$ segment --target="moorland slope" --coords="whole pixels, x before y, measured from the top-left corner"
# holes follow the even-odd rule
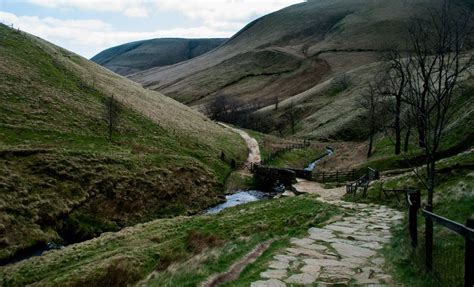
[[[282,134],[318,139],[354,140],[363,138],[361,118],[362,113],[359,101],[367,86],[368,81],[372,80],[380,67],[381,55],[388,49],[406,44],[408,23],[414,16],[425,17],[441,2],[424,0],[386,2],[366,0],[338,0],[324,1],[309,1],[291,6],[260,18],[249,24],[223,45],[209,53],[185,62],[166,67],[155,68],[132,74],[130,78],[151,89],[159,91],[196,109],[206,110],[205,106],[219,96],[237,99],[244,105],[248,104],[259,107],[256,112],[273,121],[270,131],[277,134],[277,126],[283,124]],[[285,118],[290,106],[298,114],[294,133]],[[343,74],[348,76],[349,84],[340,89],[336,84]],[[466,5],[467,1],[455,1],[460,5]],[[275,105],[279,101],[278,110]]]
[[[19,253],[46,245],[47,242],[70,243],[93,237],[105,231],[116,230],[126,226],[156,218],[197,212],[222,200],[221,186],[231,169],[230,164],[220,160],[221,152],[237,160],[244,160],[247,154],[245,144],[238,135],[221,127],[189,108],[156,92],[143,89],[140,85],[121,77],[86,59],[31,35],[0,25],[0,182],[0,260],[4,261]],[[118,129],[113,133],[113,141],[107,140],[107,126],[104,120],[104,100],[113,96],[121,104]]]
[[[127,75],[144,70],[156,67],[167,66],[191,59],[210,51],[223,44],[228,39],[215,38],[217,39],[191,39],[169,38],[160,38],[156,39],[138,41],[124,44],[104,50],[91,58],[91,60],[121,75]]]

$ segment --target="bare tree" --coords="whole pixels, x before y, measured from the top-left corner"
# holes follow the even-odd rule
[[[377,115],[380,107],[379,98],[380,94],[379,93],[379,88],[375,86],[379,83],[369,83],[369,88],[367,92],[363,94],[363,96],[359,103],[361,107],[366,110],[369,144],[367,155],[368,159],[372,155],[373,143],[374,137],[378,130],[378,125],[379,119]]]
[[[216,97],[210,102],[206,106],[206,112],[209,117],[214,120],[220,121],[231,122],[235,121],[235,117],[237,116],[238,111],[242,108],[242,104],[234,97],[229,95],[223,95],[223,94]]]
[[[297,120],[299,112],[298,108],[296,106],[292,100],[289,105],[286,109],[284,114],[283,115],[284,119],[288,122],[291,128],[292,134],[296,133],[295,132]]]
[[[119,124],[122,108],[121,104],[116,100],[114,96],[109,96],[104,99],[104,103],[103,118],[107,125],[108,137],[109,141],[112,141],[112,139],[114,131],[116,131]]]
[[[392,49],[383,57],[389,63],[387,70],[383,78],[383,82],[380,94],[385,97],[389,104],[387,109],[388,113],[393,116],[393,124],[390,124],[395,134],[395,155],[399,155],[401,151],[401,136],[402,128],[401,119],[403,96],[407,89],[408,81],[406,72],[404,68],[403,55],[396,49]]]
[[[460,13],[459,7],[452,7],[449,1],[445,0],[440,10],[431,11],[429,19],[414,19],[410,25],[409,32],[411,46],[406,54],[406,58],[401,61],[407,82],[407,88],[403,95],[403,100],[409,105],[410,115],[414,121],[419,134],[419,140],[425,154],[426,178],[426,186],[428,194],[427,210],[433,211],[433,195],[435,187],[437,153],[443,138],[444,131],[450,116],[452,98],[462,75],[472,66],[473,58],[463,53],[465,43],[470,34],[470,24],[472,12]],[[431,221],[427,221],[426,238],[427,246],[432,246],[433,226]],[[427,257],[427,268],[431,270],[431,259]],[[456,9],[455,14],[452,9]]]
[[[275,106],[275,110],[278,110],[279,100],[278,96],[275,96],[273,99],[273,103]]]

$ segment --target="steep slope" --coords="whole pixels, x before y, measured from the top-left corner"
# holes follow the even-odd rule
[[[403,1],[391,1],[387,3],[378,1],[360,0],[351,1],[343,0],[334,1],[311,1],[291,6],[256,20],[248,25],[222,46],[209,53],[186,62],[163,68],[155,68],[132,75],[132,79],[192,106],[204,103],[217,94],[230,94],[247,101],[262,101],[267,104],[275,98],[284,99],[302,92],[327,79],[333,75],[376,60],[375,51],[386,48],[389,43],[397,43],[403,39],[404,20],[431,1],[423,0],[412,1],[412,5],[408,5]],[[340,53],[351,53],[345,55],[340,57]]]
[[[273,126],[273,133],[293,134],[286,118],[290,106],[296,110],[297,120],[295,135],[315,139],[328,139],[351,140],[363,138],[359,100],[365,90],[368,81],[372,80],[378,67],[382,52],[397,45],[404,45],[407,37],[407,24],[412,16],[428,16],[430,10],[442,1],[425,0],[405,1],[337,0],[307,1],[291,6],[263,17],[249,24],[222,46],[211,52],[186,62],[167,67],[151,69],[134,74],[129,77],[151,89],[157,90],[194,108],[205,111],[205,105],[220,95],[239,99],[244,105],[249,104],[262,108],[254,114],[271,121],[266,126]],[[340,76],[346,74],[350,79],[350,86],[343,89],[334,88]],[[283,130],[277,131],[277,126],[284,124]],[[280,102],[278,109],[274,106],[275,101]],[[469,1],[455,1],[464,5]]]
[[[223,44],[228,39],[189,39],[167,38],[155,39],[139,41],[128,43],[107,49],[92,57],[91,60],[121,75],[126,75],[152,68],[166,66],[178,63],[198,56],[210,51]]]
[[[0,25],[0,168],[0,261],[4,261],[16,254],[42,246],[51,241],[62,243],[74,242],[93,237],[105,231],[116,230],[128,225],[160,217],[197,212],[221,200],[220,187],[231,168],[229,163],[220,160],[221,152],[238,161],[246,158],[246,146],[239,136],[215,124],[189,108],[156,92],[145,90],[139,85],[123,78],[90,61],[35,37]],[[118,100],[122,107],[118,129],[114,134],[112,143],[107,140],[107,127],[103,119],[104,99],[111,96]]]

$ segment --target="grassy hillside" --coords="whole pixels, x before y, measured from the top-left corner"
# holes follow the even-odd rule
[[[309,1],[291,6],[258,19],[249,24],[218,49],[189,61],[163,68],[155,68],[134,74],[131,78],[147,87],[161,92],[197,109],[206,110],[202,107],[222,95],[238,99],[244,104],[253,104],[262,108],[257,111],[274,121],[273,127],[286,122],[285,116],[288,112],[288,106],[296,106],[297,116],[296,136],[317,139],[335,139],[349,141],[363,138],[362,114],[358,104],[361,94],[365,91],[368,81],[373,79],[378,67],[382,52],[389,48],[407,43],[407,22],[414,16],[426,16],[440,1],[417,0],[408,2],[402,1],[336,0],[332,1]],[[351,82],[347,89],[332,88],[342,74],[349,75]],[[294,134],[287,123],[282,133],[286,135]],[[277,110],[274,104],[276,98],[280,102]],[[457,1],[458,4],[465,5],[468,1]]]
[[[228,39],[189,39],[167,38],[155,39],[139,41],[128,43],[107,49],[92,57],[91,60],[121,75],[127,75],[147,69],[175,64],[198,56],[210,51],[223,44]]]
[[[0,285],[5,286],[22,286],[32,284],[32,286],[127,286],[141,280],[144,286],[197,286],[209,276],[226,270],[237,260],[249,252],[258,244],[269,239],[276,239],[275,246],[279,246],[293,236],[304,234],[309,227],[320,226],[328,219],[339,212],[336,208],[320,202],[310,196],[256,202],[228,209],[217,215],[208,215],[162,219],[128,228],[116,233],[104,234],[98,238],[59,250],[49,252],[42,256],[12,265],[0,267]]]
[[[232,168],[218,158],[222,152],[238,161],[247,157],[247,148],[239,136],[213,123],[200,114],[156,92],[145,90],[139,85],[123,78],[85,59],[33,36],[0,25],[0,158],[0,260],[6,259],[21,251],[45,245],[48,241],[77,241],[95,236],[104,231],[115,230],[131,224],[160,217],[196,212],[221,200],[220,188]],[[111,142],[107,141],[107,127],[103,119],[104,99],[113,95],[123,106],[118,129]]]

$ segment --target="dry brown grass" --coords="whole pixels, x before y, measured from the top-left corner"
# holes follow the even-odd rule
[[[186,243],[188,250],[193,253],[200,253],[205,249],[220,246],[226,242],[214,234],[207,234],[200,232],[196,230],[192,230],[187,233]]]

